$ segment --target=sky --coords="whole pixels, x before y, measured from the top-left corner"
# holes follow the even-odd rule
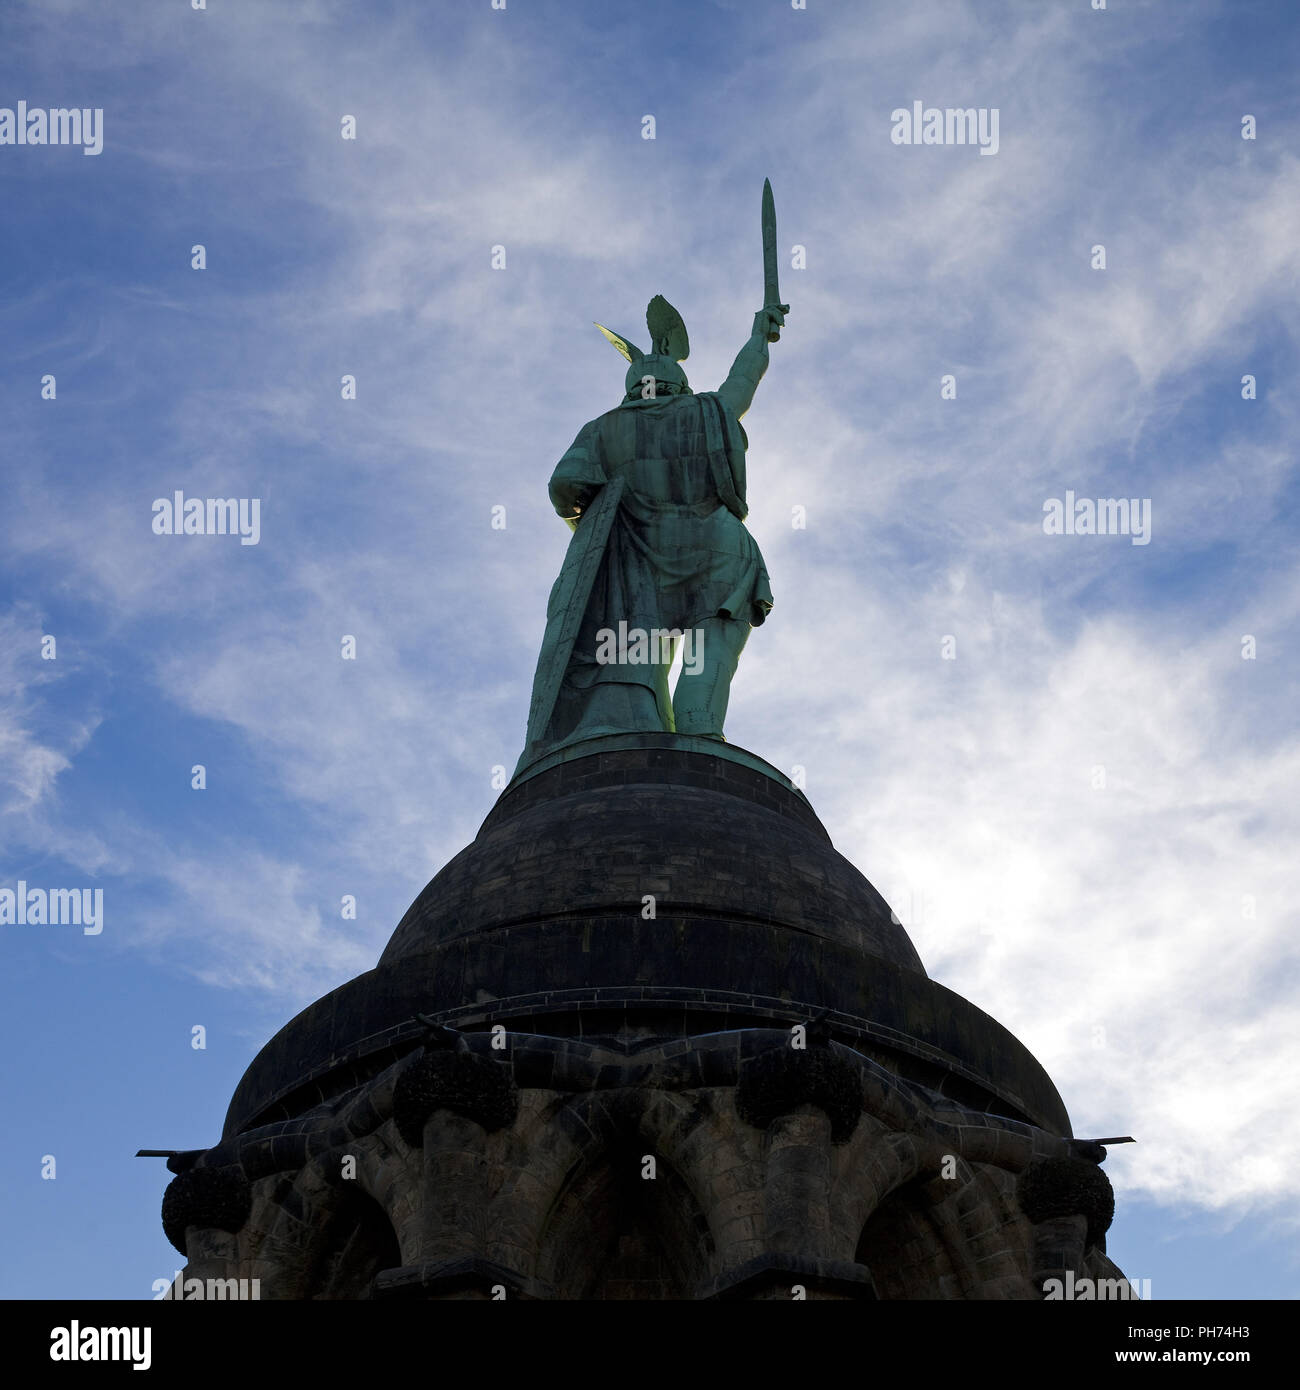
[[[1133,1134],[1105,1164],[1118,1198],[1109,1254],[1158,1299],[1300,1297],[1296,1054],[1300,1053],[1297,431],[1300,241],[1300,9],[1276,0],[913,0],[907,4],[772,0],[412,2],[8,0],[0,9],[0,107],[99,109],[102,149],[0,141],[0,886],[103,890],[101,927],[0,924],[7,1142],[0,1153],[3,1298],[145,1298],[182,1263],[160,1230],[164,1167],[134,1150],[214,1144],[235,1084],[262,1044],[301,1007],[369,967],[425,882],[472,838],[521,750],[547,594],[570,535],[547,501],[548,475],[583,423],[619,403],[625,365],[591,324],[642,339],[646,301],[661,292],[686,319],[694,389],[719,386],[763,302],[759,206],[764,176],[775,189],[787,324],[747,417],[750,524],[770,571],[776,607],[748,644],[733,688],[726,736],[804,783],[835,844],[889,899],[933,976],[1011,1028],[1050,1072],[1081,1136]],[[156,535],[154,502],[176,493],[260,500],[257,544],[230,535]],[[997,145],[897,142],[914,104],[997,112]],[[1131,499],[1145,534],[1053,534],[1066,499]]]

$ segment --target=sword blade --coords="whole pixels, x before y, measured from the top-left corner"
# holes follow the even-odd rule
[[[778,277],[778,268],[775,212],[773,195],[769,179],[765,179],[762,200],[761,218],[764,266],[764,307],[781,305]],[[778,330],[768,332],[768,343],[775,343],[781,338]]]
[[[781,304],[778,277],[777,236],[774,200],[770,180],[765,179],[763,191],[761,216],[764,268],[764,306],[772,306]]]

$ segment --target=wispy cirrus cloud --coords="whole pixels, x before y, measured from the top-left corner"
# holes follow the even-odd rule
[[[1292,112],[1253,147],[1239,140],[1236,75],[1218,75],[1228,100],[1167,112],[1162,7],[1127,5],[1123,30],[1079,7],[916,5],[856,18],[697,8],[714,66],[648,64],[622,20],[487,14],[440,26],[414,10],[358,22],[350,6],[226,6],[203,31],[150,7],[96,13],[70,2],[24,15],[27,61],[52,71],[75,15],[79,56],[67,82],[105,81],[128,54],[149,95],[107,104],[104,199],[60,204],[84,236],[63,281],[15,296],[5,312],[12,451],[24,463],[3,519],[9,562],[114,687],[39,679],[27,653],[35,609],[13,619],[10,724],[17,844],[110,868],[136,887],[128,944],[210,984],[295,1006],[368,965],[420,882],[469,838],[519,749],[546,596],[568,536],[546,504],[546,476],[583,421],[617,403],[623,370],[589,320],[633,332],[648,296],[663,291],[687,316],[696,389],[718,385],[759,304],[758,187],[773,175],[783,242],[806,247],[807,270],[782,272],[793,313],[749,419],[752,519],[778,590],[775,614],[746,648],[728,736],[783,767],[807,766],[810,796],[842,849],[894,898],[932,973],[1014,1028],[1049,1067],[1082,1130],[1140,1131],[1143,1163],[1111,1170],[1130,1191],[1215,1212],[1286,1208],[1285,1155],[1296,1139],[1274,1061],[1295,1042],[1294,901],[1295,406],[1281,386],[1295,368],[1298,174]],[[144,726],[160,740],[160,787],[215,756],[226,801],[209,824],[165,795],[114,808],[57,794],[98,752]],[[255,552],[149,532],[150,500],[173,489],[263,498],[264,540]],[[1043,536],[1041,503],[1067,489],[1153,498],[1154,542]],[[912,100],[1002,109],[1000,153],[891,145],[889,111]],[[50,361],[63,373],[58,414],[35,415],[27,400]],[[121,753],[129,779],[156,771],[134,744]],[[359,927],[338,917],[348,890],[368,904]],[[1200,4],[1183,10],[1188,33],[1224,13]],[[194,242],[208,246],[209,271],[188,269]],[[659,115],[656,142],[639,138],[645,111]],[[349,111],[361,138],[338,139]]]

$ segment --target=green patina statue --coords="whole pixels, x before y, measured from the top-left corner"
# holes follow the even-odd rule
[[[752,625],[762,624],[773,602],[763,556],[746,526],[745,434],[740,422],[768,365],[768,343],[777,341],[789,306],[779,303],[774,215],[770,186],[765,183],[763,205],[765,302],[726,379],[716,392],[693,393],[679,364],[689,356],[688,336],[680,315],[658,294],[648,305],[649,353],[598,324],[599,329],[629,362],[621,405],[585,425],[550,477],[551,503],[575,532],[548,604],[546,631],[534,681],[526,744],[515,774],[546,754],[588,738],[619,733],[674,732],[721,740],[731,680]],[[670,699],[667,676],[679,644],[684,660]]]

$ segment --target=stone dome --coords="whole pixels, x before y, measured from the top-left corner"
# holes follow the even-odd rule
[[[787,1026],[826,1010],[836,1031],[903,1075],[971,1105],[1068,1134],[1068,1116],[1046,1072],[1010,1032],[976,1007],[926,976],[914,947],[878,892],[835,848],[804,796],[778,771],[746,751],[705,739],[646,733],[589,740],[533,763],[504,791],[473,842],[432,878],[403,917],[376,967],[334,990],[290,1021],[253,1061],[232,1098],[225,1133],[297,1114],[364,1081],[421,1042],[417,1013],[471,1031],[501,1024],[510,1032],[611,1039],[619,1048],[740,1028]]]
[[[403,917],[379,963],[387,967],[466,936],[563,918],[609,914],[642,921],[651,896],[655,918],[688,916],[697,922],[746,920],[799,932],[923,973],[922,963],[905,931],[875,888],[835,847],[805,798],[784,776],[754,756],[713,741],[641,734],[592,740],[504,792],[473,842],[438,873]],[[725,959],[718,959],[717,988],[730,988]]]

